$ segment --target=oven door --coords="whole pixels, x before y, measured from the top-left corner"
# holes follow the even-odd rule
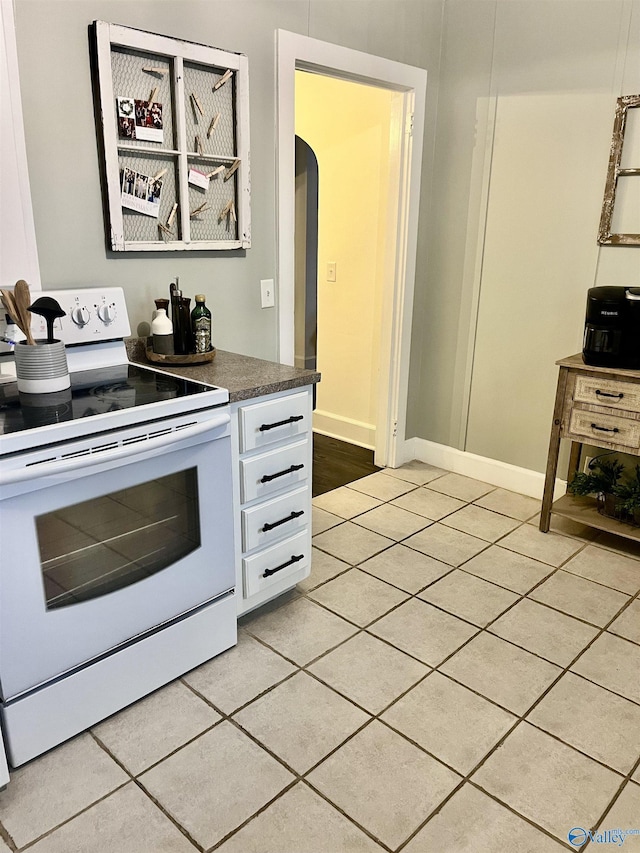
[[[208,422],[166,436],[120,443],[119,447],[73,457],[33,466],[39,473],[13,487],[0,489],[2,520],[2,563],[0,578],[0,667],[2,698],[6,701],[102,655],[234,589],[231,447],[228,410],[224,409]]]

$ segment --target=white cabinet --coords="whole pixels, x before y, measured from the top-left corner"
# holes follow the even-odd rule
[[[294,389],[232,404],[232,420],[234,435],[234,498],[240,511],[236,514],[236,582],[239,615],[253,609],[291,588],[309,575],[311,566],[312,428],[312,395],[310,386]]]

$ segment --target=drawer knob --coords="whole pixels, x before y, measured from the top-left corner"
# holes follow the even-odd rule
[[[292,555],[292,557],[286,562],[272,569],[266,569],[263,574],[263,578],[268,577],[280,571],[289,566],[298,562],[304,558],[304,555],[298,555],[296,556]]]
[[[620,400],[624,398],[624,393],[619,393],[615,394],[602,391],[600,389],[596,389],[594,393],[598,396],[618,399]]]
[[[280,477],[304,468],[304,464],[300,464],[296,465],[292,465],[288,468],[275,474],[265,475],[261,478],[260,482],[264,484],[273,480]]]
[[[616,434],[620,432],[619,428],[616,427],[612,428],[607,428],[599,426],[593,422],[591,425],[591,429],[603,432],[608,432]]]
[[[265,523],[262,529],[263,532],[267,532],[275,528],[304,515],[304,511],[300,510],[301,511],[292,511],[290,515],[275,522],[271,523]]]
[[[303,419],[303,415],[299,415],[293,416],[281,421],[268,424],[262,424],[259,428],[260,431],[267,431],[275,428],[293,423],[299,421]]]

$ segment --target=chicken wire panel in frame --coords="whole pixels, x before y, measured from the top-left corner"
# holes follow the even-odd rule
[[[176,210],[170,229],[172,233],[168,234],[159,228],[159,223],[166,224],[177,198],[177,177],[176,158],[171,156],[159,156],[155,154],[134,154],[121,152],[119,156],[120,177],[124,200],[131,187],[127,185],[133,175],[133,195],[135,199],[138,186],[138,176],[153,178],[165,170],[165,174],[158,179],[162,182],[157,209],[158,217],[153,216],[122,206],[124,236],[125,242],[147,242],[152,241],[169,242],[181,240],[179,210]],[[152,190],[147,181],[147,195],[145,200],[148,204],[144,205],[141,196],[136,196],[141,200],[133,203],[152,211],[149,200]],[[140,184],[140,193],[143,184]]]
[[[114,46],[111,52],[111,62],[114,96],[116,100],[116,132],[118,143],[140,147],[155,146],[172,150],[177,149],[172,91],[172,62],[167,58]],[[158,141],[137,138],[135,124],[135,101],[147,104],[155,89],[154,103],[161,104],[162,140]],[[123,107],[126,100],[134,101],[133,112],[130,125],[125,120],[125,116],[119,107]],[[157,73],[143,69],[158,69]],[[153,130],[153,121],[149,126]]]
[[[184,62],[185,119],[186,127],[187,148],[190,152],[212,156],[225,157],[236,157],[235,110],[235,71],[217,90],[213,88],[223,77],[227,69],[210,69],[202,66]]]
[[[111,248],[116,251],[144,251],[218,249],[250,246],[248,68],[247,56],[101,21],[95,21],[96,53],[105,160],[105,180],[109,217],[107,232]],[[137,157],[168,158],[172,164],[171,190],[163,187],[162,210],[131,202],[131,194],[123,200],[123,168],[127,168],[130,181],[144,188],[144,177],[138,181],[135,174],[147,174],[146,182],[151,182],[149,163],[136,164]],[[202,205],[201,191],[189,180],[188,169],[200,166],[201,176],[194,181],[209,190],[203,179],[219,166],[221,171],[211,185],[211,202],[191,219],[189,214]],[[167,222],[171,201],[178,209],[171,224]],[[155,125],[151,119],[159,117],[159,110],[152,110],[154,102],[162,106],[162,117]],[[171,225],[173,233],[169,234],[157,225]],[[130,130],[124,135],[121,128],[128,123]],[[153,79],[147,90],[146,76]],[[140,126],[144,136],[134,133]]]
[[[207,210],[190,218],[191,241],[234,241],[238,240],[237,202],[236,171],[227,181],[223,180],[225,172],[220,172],[209,180],[208,189],[204,190],[191,184],[189,186],[189,206],[191,212],[205,205]],[[205,161],[190,157],[189,167],[207,174],[215,170],[217,166],[224,165],[226,172],[230,164],[220,164],[210,160]],[[233,210],[229,209],[229,204],[233,202]]]

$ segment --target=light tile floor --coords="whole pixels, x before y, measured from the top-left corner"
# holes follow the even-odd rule
[[[538,501],[416,462],[401,469],[377,473],[315,499],[313,576],[277,601],[241,620],[238,646],[14,773],[6,791],[0,793],[0,852],[29,850],[35,853],[182,853],[217,850],[223,853],[503,853],[550,853],[614,843],[609,835],[590,842],[584,831],[638,830],[625,838],[623,850],[640,852],[640,549],[628,542],[559,521],[546,536],[537,530]]]

